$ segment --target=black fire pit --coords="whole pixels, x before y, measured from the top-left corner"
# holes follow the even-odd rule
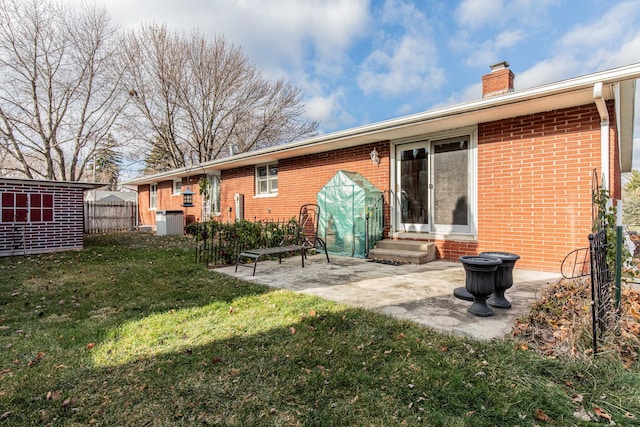
[[[488,299],[487,303],[492,307],[504,309],[511,308],[511,302],[505,298],[505,291],[513,286],[513,270],[516,263],[520,258],[520,256],[516,254],[503,252],[483,252],[479,255],[499,258],[502,262],[495,273],[495,289],[493,295]]]
[[[487,298],[494,292],[495,286],[495,273],[502,262],[500,258],[485,256],[461,256],[459,259],[464,266],[466,277],[465,288],[473,298],[473,302],[471,306],[467,308],[468,312],[477,316],[486,317],[494,315],[493,311],[486,303]]]

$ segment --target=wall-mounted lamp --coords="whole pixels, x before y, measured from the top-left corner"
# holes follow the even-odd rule
[[[192,207],[194,206],[193,201],[193,195],[196,194],[192,191],[191,191],[189,186],[187,186],[185,190],[182,193],[183,197],[183,201],[182,206],[185,207]]]
[[[375,148],[371,151],[370,155],[372,163],[376,166],[377,166],[381,163],[380,162],[379,154]]]

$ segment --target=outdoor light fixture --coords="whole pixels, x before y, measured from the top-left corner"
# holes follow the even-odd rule
[[[194,206],[193,202],[193,198],[194,192],[190,190],[189,186],[187,186],[185,190],[185,191],[182,192],[183,197],[183,201],[182,206],[185,207],[192,207]]]
[[[374,146],[374,148],[373,150],[370,154],[371,159],[373,164],[377,167],[380,163],[379,153],[377,151]]]

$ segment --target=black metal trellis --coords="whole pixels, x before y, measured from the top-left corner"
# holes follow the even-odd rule
[[[572,279],[586,276],[590,276],[591,293],[592,341],[594,356],[598,351],[598,342],[605,332],[613,326],[617,318],[613,295],[614,285],[615,258],[607,255],[613,253],[615,242],[611,241],[607,235],[609,225],[606,219],[606,208],[602,204],[605,194],[598,178],[597,173],[594,169],[592,179],[592,232],[589,236],[589,247],[577,249],[569,253],[563,261],[561,269],[562,274],[565,278]]]
[[[609,225],[606,219],[606,207],[602,206],[603,191],[596,172],[594,169],[592,180],[592,213],[593,233],[589,235],[591,266],[592,325],[593,341],[593,352],[597,355],[598,343],[598,336],[602,336],[614,323],[616,319],[616,311],[613,302],[615,258],[608,256],[614,247],[615,242],[611,241],[607,235]]]

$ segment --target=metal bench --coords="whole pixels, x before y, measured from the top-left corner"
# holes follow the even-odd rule
[[[301,262],[303,269],[308,250],[313,249],[323,249],[328,263],[330,262],[326,246],[323,240],[317,236],[318,220],[320,211],[318,205],[312,204],[306,204],[301,206],[299,214],[297,235],[293,236],[289,235],[285,237],[279,246],[264,248],[258,248],[243,250],[238,256],[235,271],[237,272],[238,266],[242,266],[253,268],[253,275],[254,277],[258,261],[263,257],[268,256],[277,256],[281,265],[282,255],[300,251],[301,255]],[[245,263],[240,261],[248,258],[254,261],[250,263]]]

